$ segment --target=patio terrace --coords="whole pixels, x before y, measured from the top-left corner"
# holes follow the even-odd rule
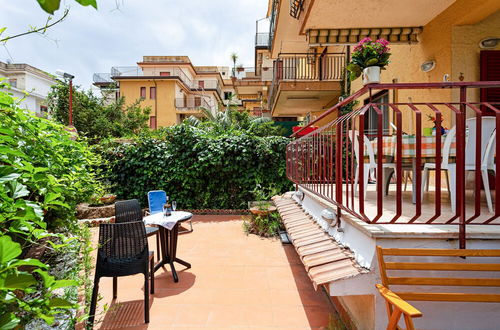
[[[99,304],[101,315],[96,317],[96,329],[169,329],[181,327],[186,328],[246,328],[317,329],[328,326],[329,318],[336,320],[334,311],[326,295],[321,290],[315,291],[311,282],[293,246],[283,246],[277,239],[264,239],[254,235],[245,235],[242,227],[243,221],[241,216],[205,216],[195,215],[193,219],[194,233],[179,236],[178,256],[192,264],[192,268],[187,270],[177,266],[180,282],[174,283],[169,268],[159,270],[155,275],[155,293],[150,298],[150,324],[144,324],[143,307],[143,275],[123,277],[118,279],[118,299],[112,300],[112,278],[102,278],[100,286],[100,293],[103,297]],[[93,228],[93,238],[96,245],[98,228]],[[149,243],[150,251],[155,248],[154,237]],[[102,307],[106,304],[111,307],[102,315]]]

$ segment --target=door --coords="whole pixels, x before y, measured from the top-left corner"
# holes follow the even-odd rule
[[[377,107],[382,111],[382,134],[388,136],[389,132],[390,112],[387,104],[389,103],[389,95],[388,91],[383,91],[374,95],[371,102],[381,104]],[[365,114],[364,123],[365,130],[365,134],[371,139],[376,138],[378,131],[378,120],[379,116],[377,112],[374,108],[370,108]],[[365,100],[365,105],[371,101],[369,99]]]
[[[480,73],[481,81],[500,81],[500,50],[483,50],[480,54]],[[497,103],[497,109],[500,104],[500,88],[482,88],[481,91],[481,96],[480,101],[482,102]],[[495,113],[490,109],[486,107],[482,107],[483,114],[488,115],[495,115]]]

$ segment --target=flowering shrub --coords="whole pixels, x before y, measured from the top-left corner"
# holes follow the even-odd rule
[[[379,39],[375,41],[368,37],[366,37],[360,41],[354,49],[351,58],[351,62],[347,66],[347,68],[350,73],[350,80],[355,80],[360,76],[364,68],[372,66],[378,66],[383,69],[389,62],[390,53],[389,52],[390,48],[388,46],[389,42],[384,39]]]

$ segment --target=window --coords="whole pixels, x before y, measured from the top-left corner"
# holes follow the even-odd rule
[[[170,76],[170,72],[160,72],[160,76]]]
[[[48,110],[47,106],[41,105],[40,107],[40,111],[44,116],[47,115],[48,111]]]
[[[10,87],[17,88],[17,79],[13,78],[12,78],[8,80],[8,83],[12,86]]]
[[[156,99],[156,87],[150,87],[150,99]]]
[[[204,83],[206,82],[202,81],[198,81],[198,84],[199,88],[203,89],[205,85]]]
[[[146,87],[140,87],[140,98],[145,99],[146,97]]]
[[[381,105],[377,107],[382,111],[382,135],[388,135],[389,133],[390,112],[387,104],[389,103],[389,95],[388,91],[383,91],[376,94],[372,97],[371,103],[377,103]],[[376,110],[371,108],[366,112],[364,124],[365,128],[365,134],[371,139],[375,138],[377,134],[378,128],[378,114]],[[365,100],[365,104],[370,103],[369,99]]]
[[[201,97],[195,97],[194,99],[195,105],[193,106],[197,107],[201,106]]]
[[[231,98],[233,94],[232,92],[224,92],[224,100],[228,100],[231,99]]]
[[[118,91],[116,92],[115,93],[115,98],[117,101],[120,97],[120,92]]]

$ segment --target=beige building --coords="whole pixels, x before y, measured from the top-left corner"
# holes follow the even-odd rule
[[[133,103],[138,99],[143,99],[142,105],[151,107],[150,128],[156,128],[178,124],[191,115],[199,117],[203,116],[202,108],[215,112],[224,101],[228,94],[234,92],[229,75],[229,68],[213,66],[194,66],[188,56],[144,56],[142,61],[137,63],[136,67],[113,67],[110,74],[94,74],[94,84],[102,88],[112,86],[115,90],[114,97],[124,97],[127,104]]]

